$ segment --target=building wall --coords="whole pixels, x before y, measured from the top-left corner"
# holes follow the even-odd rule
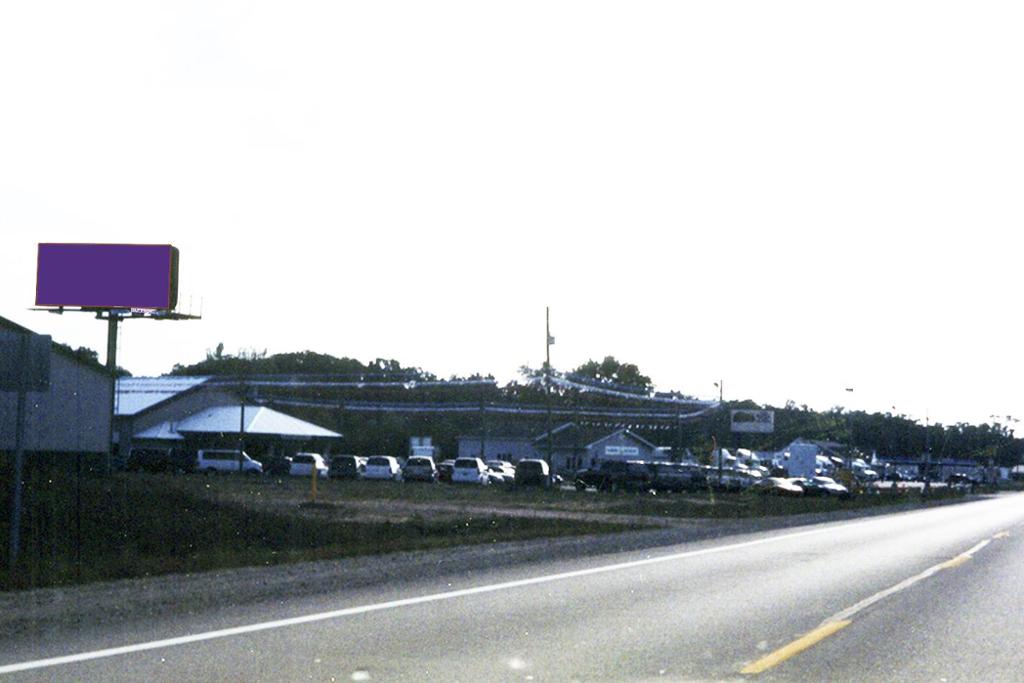
[[[237,396],[223,389],[212,387],[201,387],[193,391],[186,392],[161,405],[133,416],[119,416],[116,421],[116,432],[118,448],[118,460],[123,462],[130,450],[134,445],[134,435],[167,421],[178,422],[209,407],[224,405],[237,405],[239,400]]]
[[[532,439],[515,439],[496,437],[486,439],[484,443],[484,460],[505,460],[515,463],[522,459],[541,457],[534,448]],[[479,457],[481,437],[460,436],[458,440],[458,457]]]
[[[659,453],[653,448],[626,433],[617,433],[595,443],[588,448],[583,467],[589,467],[596,460],[625,460],[656,461],[659,457]]]
[[[74,453],[107,453],[109,445],[112,404],[113,379],[101,371],[69,358],[57,352],[51,352],[50,365],[50,388],[44,392],[28,392],[26,402],[26,417],[23,448],[27,451]],[[0,450],[13,451],[15,446],[17,396],[16,392],[0,392]]]
[[[587,462],[589,462],[586,449],[582,447],[577,449],[569,448],[554,448],[551,455],[551,465],[554,472],[563,476],[570,475],[581,469],[588,467]]]

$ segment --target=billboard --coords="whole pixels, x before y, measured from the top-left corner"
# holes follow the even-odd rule
[[[736,409],[731,411],[731,431],[734,433],[772,433],[774,430],[774,411],[768,410],[752,410]]]
[[[39,243],[38,251],[36,293],[36,305],[99,308],[173,309],[177,303],[178,249],[169,245]]]

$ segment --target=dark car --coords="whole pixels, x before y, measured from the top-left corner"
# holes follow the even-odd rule
[[[802,497],[804,494],[804,489],[787,479],[782,477],[768,477],[760,481],[750,488],[751,491],[765,495],[787,497]]]
[[[515,486],[541,486],[548,487],[552,485],[552,479],[550,476],[548,465],[545,461],[537,459],[527,459],[518,461],[515,471]]]
[[[290,474],[293,458],[289,456],[275,456],[266,462],[264,469],[265,473],[270,476],[286,476]]]
[[[437,464],[438,476],[438,481],[451,483],[452,479],[452,474],[454,467],[454,460],[444,460]]]
[[[338,455],[331,458],[329,466],[329,477],[340,479],[360,479],[365,469],[365,465],[366,459],[359,456],[351,455]]]
[[[971,476],[965,473],[953,473],[947,477],[946,482],[951,489],[962,491],[969,489],[973,492],[979,484],[979,479]]]
[[[594,487],[601,491],[631,490],[636,491],[651,489],[654,476],[648,463],[636,461],[609,461],[598,461],[591,467],[578,471],[575,476],[574,486],[581,491],[589,487]]]
[[[125,464],[125,470],[136,472],[169,473],[186,473],[193,472],[195,468],[195,460],[194,456],[172,448],[140,448],[131,450]]]
[[[676,463],[659,462],[650,465],[653,476],[652,487],[656,490],[677,492],[701,490],[706,487],[706,477],[704,472],[699,466]]]
[[[836,497],[842,499],[846,499],[850,497],[849,489],[828,477],[817,476],[812,478],[794,478],[789,481],[800,487],[804,490],[804,495],[810,497]]]
[[[433,483],[438,481],[438,470],[434,462],[433,458],[426,456],[413,456],[408,458],[402,469],[402,479],[407,482],[412,481],[421,481]]]

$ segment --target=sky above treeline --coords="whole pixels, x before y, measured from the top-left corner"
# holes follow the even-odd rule
[[[7,3],[0,17],[0,314],[71,345],[105,349],[105,325],[87,315],[32,312],[38,242],[174,243],[181,251],[180,308],[204,316],[192,322],[131,321],[122,326],[119,363],[140,376],[201,360],[208,349],[310,350],[367,361],[384,356],[440,374],[492,373],[502,381],[544,361],[544,306],[551,306],[554,366],[564,370],[607,354],[638,365],[659,387],[711,399],[724,379],[726,398],[891,412],[947,423],[1021,419],[1018,303],[1024,145],[1020,3],[546,2],[244,3],[239,2]]]

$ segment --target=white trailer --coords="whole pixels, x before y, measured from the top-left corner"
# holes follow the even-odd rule
[[[784,454],[782,464],[786,469],[790,477],[814,477],[819,466],[818,460],[819,448],[813,444],[792,444]]]

